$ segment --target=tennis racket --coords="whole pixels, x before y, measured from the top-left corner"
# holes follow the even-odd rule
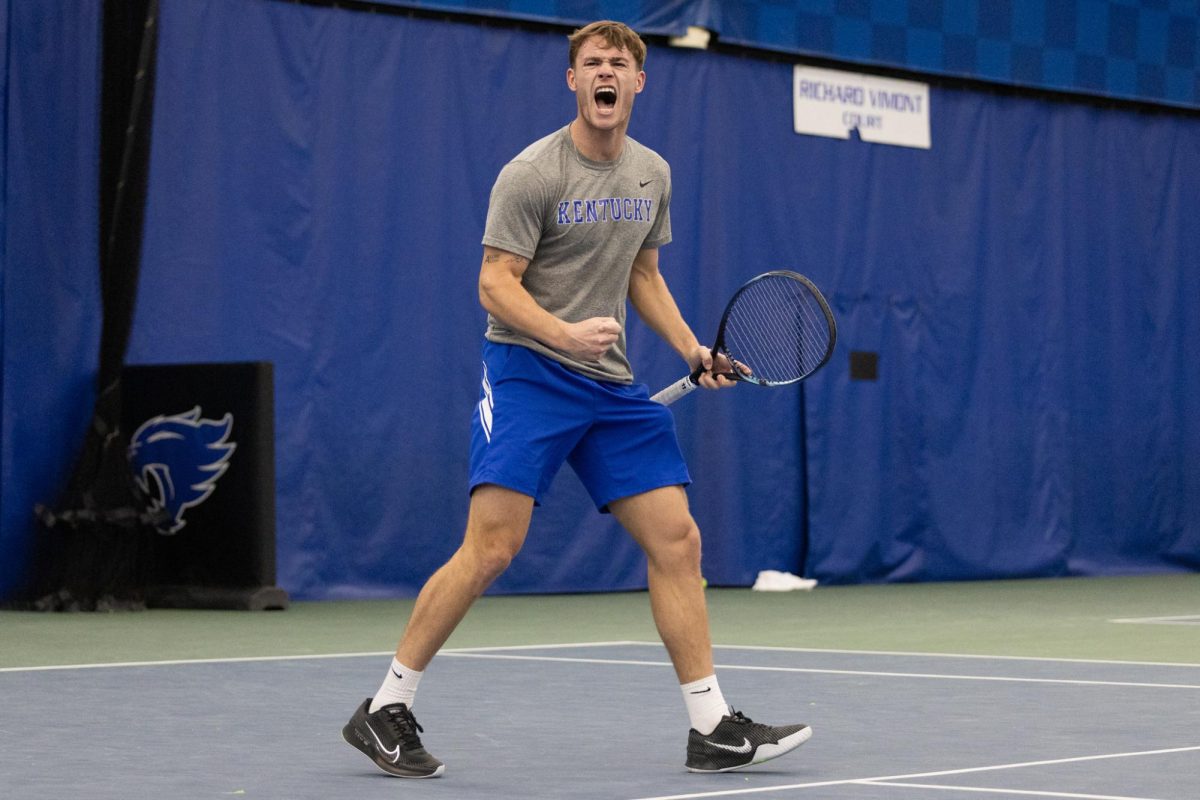
[[[734,373],[723,373],[727,378],[763,386],[780,386],[804,380],[822,367],[831,357],[836,341],[836,324],[828,303],[810,279],[792,271],[773,271],[755,277],[740,287],[729,301],[719,324],[713,355],[724,354],[734,366]],[[696,389],[704,368],[700,368],[654,395],[651,400],[667,405]]]

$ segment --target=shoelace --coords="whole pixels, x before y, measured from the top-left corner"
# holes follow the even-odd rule
[[[731,722],[738,724],[753,724],[753,721],[740,712],[731,708],[729,717]]]
[[[409,749],[422,746],[418,732],[423,732],[423,728],[417,722],[411,711],[404,704],[387,709],[389,726],[398,739]]]

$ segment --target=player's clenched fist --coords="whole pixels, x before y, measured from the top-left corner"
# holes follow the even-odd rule
[[[598,361],[621,334],[621,325],[613,317],[594,317],[574,323],[566,323],[566,344],[564,348],[567,353],[582,360],[591,361]]]

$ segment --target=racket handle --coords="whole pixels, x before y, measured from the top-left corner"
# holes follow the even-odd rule
[[[698,388],[698,383],[690,374],[670,385],[651,397],[651,400],[665,405],[669,405],[680,398],[688,394]]]

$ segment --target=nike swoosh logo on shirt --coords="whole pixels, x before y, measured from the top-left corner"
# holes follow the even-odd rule
[[[643,188],[650,183],[653,182],[653,178],[648,180],[642,181],[639,182],[639,188]]]
[[[710,741],[706,742],[711,746],[737,753],[747,753],[751,751],[753,745],[744,737],[742,746],[736,746],[721,744]]]

